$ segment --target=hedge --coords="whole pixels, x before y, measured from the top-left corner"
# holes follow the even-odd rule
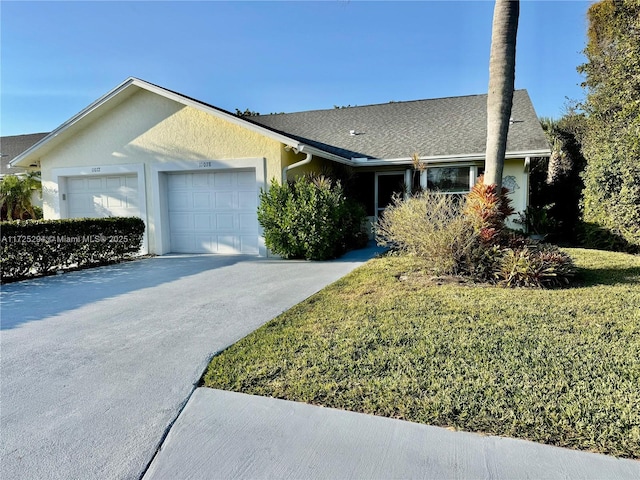
[[[0,264],[1,278],[4,282],[45,275],[69,268],[80,268],[116,262],[132,256],[138,253],[142,244],[145,223],[138,217],[110,217],[104,218],[64,219],[60,220],[35,220],[0,222]]]

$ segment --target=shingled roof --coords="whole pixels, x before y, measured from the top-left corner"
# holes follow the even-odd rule
[[[9,162],[32,146],[43,138],[49,134],[47,133],[36,133],[34,134],[30,134],[0,137],[0,175],[13,174],[24,172],[26,169],[19,167],[13,167],[9,168]]]
[[[447,161],[462,158],[482,159],[485,153],[486,135],[486,111],[487,95],[478,95],[386,103],[373,105],[247,117],[238,117],[232,113],[201,101],[136,78],[131,77],[60,126],[35,148],[28,149],[44,137],[45,133],[2,138],[2,172],[15,173],[19,168],[6,169],[6,165],[15,157],[14,164],[25,166],[35,158],[63,141],[95,116],[102,106],[133,88],[145,89],[218,116],[266,135],[302,151],[305,145],[316,150],[315,154],[334,160],[350,162],[354,159],[366,159],[383,161],[400,159],[400,163],[410,162],[413,154],[418,153],[421,158],[436,161]],[[551,150],[526,90],[516,90],[513,97],[512,122],[509,131],[506,156],[511,158],[521,156],[549,156]]]
[[[394,159],[409,158],[415,151],[422,157],[446,157],[484,155],[486,142],[486,113],[487,95],[478,95],[388,103],[382,104],[250,117],[250,120],[322,150],[347,158]],[[513,122],[510,126],[506,153],[548,151],[549,146],[530,99],[526,90],[515,90],[514,95],[512,113]]]

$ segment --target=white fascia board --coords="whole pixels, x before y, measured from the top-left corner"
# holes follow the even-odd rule
[[[484,153],[473,153],[475,154],[452,155],[430,156],[422,156],[418,159],[427,163],[440,163],[461,162],[484,161],[486,156]],[[361,160],[353,161],[353,165],[358,166],[372,166],[395,165],[404,165],[413,163],[413,159],[409,157],[403,158]],[[543,157],[552,155],[550,150],[543,149],[538,150],[507,152],[504,158],[509,159],[531,157]]]

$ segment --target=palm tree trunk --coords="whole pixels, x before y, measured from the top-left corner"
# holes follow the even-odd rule
[[[496,184],[499,192],[502,185],[502,177],[508,130],[511,114],[515,76],[516,44],[519,10],[519,0],[496,0],[492,28],[491,52],[489,70],[489,86],[487,104],[487,130],[485,175],[484,180],[485,184]]]

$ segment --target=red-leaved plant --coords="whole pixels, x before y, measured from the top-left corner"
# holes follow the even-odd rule
[[[499,194],[497,185],[493,184],[489,185],[484,184],[482,175],[479,180],[467,196],[464,212],[468,220],[470,221],[482,242],[486,244],[496,243],[504,230],[504,223],[507,217],[515,212],[511,205],[511,200],[508,196],[508,189],[503,187]]]

